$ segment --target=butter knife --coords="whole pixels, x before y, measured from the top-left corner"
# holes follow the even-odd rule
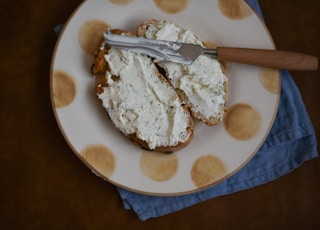
[[[228,61],[272,68],[292,70],[317,70],[318,66],[318,58],[314,56],[306,54],[294,52],[278,50],[257,49],[229,47],[206,48],[199,45],[168,41],[160,40],[156,40],[139,37],[123,35],[117,35],[108,30],[107,33],[103,33],[104,40],[110,46],[126,50],[131,50],[141,54],[147,55],[154,58],[159,61],[163,60],[175,62],[188,65],[193,63],[199,55],[210,55],[220,61]]]

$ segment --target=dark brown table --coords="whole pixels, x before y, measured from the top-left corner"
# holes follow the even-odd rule
[[[45,1],[27,0],[13,1],[5,0],[0,3],[1,34],[0,41],[1,48],[0,119],[1,123],[0,154],[0,229],[183,229],[320,229],[320,160],[316,159],[305,163],[302,167],[270,183],[251,189],[207,201],[170,215],[145,222],[141,222],[133,212],[124,210],[121,200],[114,186],[96,177],[73,153],[65,141],[58,128],[51,108],[49,92],[49,74],[51,58],[57,37],[53,31],[54,26],[64,22],[81,2],[80,0],[66,0]],[[260,0],[266,23],[274,39],[277,48],[308,53],[320,57],[320,4],[318,0],[280,0],[276,1]],[[320,142],[320,71],[314,72],[291,72],[294,79],[300,90],[316,132],[318,142]]]

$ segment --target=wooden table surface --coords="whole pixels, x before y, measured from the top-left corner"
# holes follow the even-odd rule
[[[97,177],[74,155],[61,134],[55,120],[50,102],[49,85],[50,62],[56,41],[56,36],[53,31],[54,26],[65,22],[82,0],[63,0],[47,1],[25,0],[15,1],[3,0],[0,4],[1,35],[0,39],[1,51],[1,76],[0,92],[1,106],[0,119],[1,123],[0,156],[0,229],[158,229],[320,229],[320,160],[316,159],[306,162],[303,166],[272,182],[258,187],[233,194],[209,200],[178,212],[163,217],[141,222],[133,212],[124,210],[119,194],[114,186]],[[298,51],[320,56],[320,5],[318,0],[281,0],[275,1],[259,0],[268,27],[278,49]],[[300,90],[320,143],[320,71],[313,72],[291,72],[294,79]]]

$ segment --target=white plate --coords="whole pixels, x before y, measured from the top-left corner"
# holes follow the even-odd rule
[[[215,127],[208,127],[197,121],[194,138],[188,146],[179,151],[169,155],[146,152],[132,144],[112,125],[97,99],[94,92],[94,79],[89,72],[93,58],[91,54],[99,43],[97,39],[107,24],[113,28],[135,31],[136,27],[140,22],[153,18],[167,20],[192,31],[202,40],[211,43],[228,46],[274,49],[273,41],[264,24],[248,5],[242,1],[234,1],[232,6],[224,5],[226,1],[210,0],[203,1],[189,0],[174,1],[112,0],[87,0],[82,3],[70,18],[61,34],[53,56],[50,82],[52,103],[57,122],[66,140],[77,156],[97,175],[116,185],[139,193],[166,196],[191,193],[201,190],[220,182],[235,173],[252,158],[264,141],[273,123],[279,102],[280,81],[278,71],[251,66],[232,63],[227,63],[226,70],[228,80],[228,93],[227,106],[229,119]]]

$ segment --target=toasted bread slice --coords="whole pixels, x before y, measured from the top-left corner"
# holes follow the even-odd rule
[[[188,144],[191,140],[193,136],[193,122],[190,113],[174,89],[165,77],[159,73],[157,68],[149,57],[132,52],[109,47],[104,44],[97,52],[95,60],[92,66],[92,72],[96,76],[96,93],[103,106],[107,111],[108,116],[116,127],[127,137],[134,143],[145,149],[163,152],[170,152],[179,150]],[[129,33],[118,30],[112,33],[131,35]]]
[[[224,73],[222,65],[214,58],[206,55],[201,55],[190,65],[185,65],[168,61],[157,61],[157,65],[163,69],[167,78],[168,79],[189,108],[192,116],[210,126],[218,124],[222,119],[225,113],[227,89],[227,79]],[[203,45],[202,41],[199,40],[195,34],[172,23],[162,20],[151,19],[140,24],[137,28],[137,36],[145,37],[151,39],[155,39],[173,41]]]

